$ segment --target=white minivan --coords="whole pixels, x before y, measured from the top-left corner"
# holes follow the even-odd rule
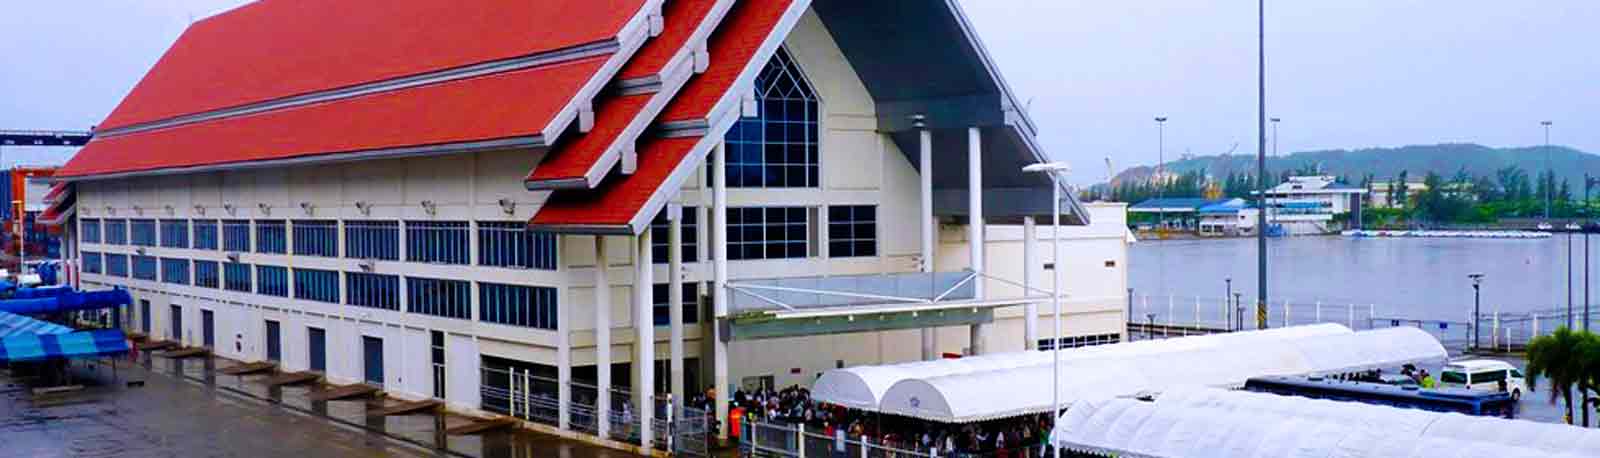
[[[1512,398],[1519,400],[1526,385],[1525,377],[1521,371],[1508,363],[1496,360],[1479,359],[1452,362],[1444,366],[1439,377],[1440,386],[1487,392],[1509,392]]]

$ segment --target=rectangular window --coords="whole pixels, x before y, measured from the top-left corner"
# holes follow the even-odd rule
[[[261,253],[283,254],[287,253],[287,247],[285,221],[281,220],[255,220],[256,252]]]
[[[87,273],[98,274],[103,272],[102,258],[100,253],[81,251],[82,272]]]
[[[803,258],[809,255],[809,213],[807,207],[751,207],[751,208],[728,208],[728,255],[730,260],[743,260]]]
[[[224,288],[230,291],[245,292],[247,293],[252,291],[252,270],[250,264],[236,263],[223,263],[224,284]]]
[[[1112,344],[1120,343],[1120,334],[1098,334],[1094,335],[1063,337],[1059,340],[1063,349]],[[1037,340],[1038,350],[1047,351],[1055,349],[1051,338]]]
[[[189,220],[184,220],[164,219],[160,221],[160,245],[164,247],[173,248],[189,248]]]
[[[127,219],[108,219],[104,221],[105,228],[104,239],[104,244],[121,245],[127,244]]]
[[[697,247],[698,235],[697,231],[698,219],[698,213],[696,207],[682,207],[681,239],[680,244],[684,263],[697,262]],[[670,223],[667,219],[667,209],[662,209],[651,222],[650,230],[652,234],[652,262],[658,264],[665,264],[669,262],[668,255],[668,250]]]
[[[829,257],[870,257],[877,256],[876,207],[869,205],[859,206],[829,206],[828,211]]]
[[[407,312],[461,319],[470,319],[471,284],[465,281],[407,277]]]
[[[346,302],[350,305],[399,311],[400,307],[399,277],[395,275],[384,275],[378,274],[345,272],[347,285]]]
[[[483,266],[512,267],[548,270],[556,270],[557,237],[553,233],[529,231],[525,222],[478,222],[479,254],[478,263]]]
[[[161,270],[161,280],[165,283],[188,285],[190,281],[190,264],[188,259],[160,258]]]
[[[104,255],[105,264],[105,271],[106,275],[121,277],[129,277],[129,263],[128,256],[123,254],[113,254],[109,253]]]
[[[136,279],[154,281],[158,280],[158,263],[156,257],[135,255],[131,258],[132,262],[132,277]]]
[[[251,241],[250,222],[247,220],[224,220],[222,224],[223,245],[225,251],[242,253],[251,251]]]
[[[326,220],[296,220],[292,222],[294,255],[337,257],[338,253],[338,230],[336,221]]]
[[[193,260],[194,280],[194,285],[207,288],[218,288],[220,285],[220,274],[218,261],[209,261]]]
[[[293,270],[294,280],[294,298],[299,299],[330,303],[338,303],[340,299],[339,273],[335,271],[314,269],[297,268]]]
[[[653,316],[654,325],[665,326],[670,325],[670,316],[666,315],[670,306],[669,284],[654,284],[652,296],[654,305]],[[691,283],[684,283],[682,294],[682,319],[685,324],[691,324],[698,323],[699,314],[698,301],[698,285]]]
[[[218,220],[194,220],[192,224],[194,233],[193,248],[203,250],[217,250],[219,246],[218,241],[219,241]]]
[[[344,225],[345,247],[345,256],[350,258],[386,260],[399,260],[399,223],[395,221],[346,221]]]
[[[157,233],[155,220],[151,219],[133,219],[129,221],[130,229],[130,239],[132,245],[153,247],[157,245]]]
[[[550,287],[535,287],[487,283],[479,282],[480,298],[479,320],[484,322],[551,330],[557,329],[557,289]]]
[[[468,222],[406,221],[406,260],[414,262],[453,264],[468,264],[469,244]]]
[[[80,219],[81,234],[81,238],[84,243],[101,243],[101,232],[102,228],[100,219]]]
[[[287,297],[289,292],[287,268],[279,266],[256,265],[256,274],[258,283],[257,294],[283,297]]]

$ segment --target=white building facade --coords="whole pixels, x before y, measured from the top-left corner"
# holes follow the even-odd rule
[[[652,403],[685,399],[713,387],[717,415],[725,415],[731,390],[742,386],[806,384],[829,368],[1038,347],[1048,333],[1026,317],[1049,317],[1049,238],[1029,237],[1048,228],[1052,203],[1061,209],[1067,346],[1122,340],[1128,257],[1124,209],[1050,201],[1050,177],[1021,173],[1021,165],[1043,161],[1031,127],[952,1],[906,9],[841,1],[670,1],[642,1],[624,12],[564,2],[508,6],[508,15],[592,14],[604,30],[528,49],[492,50],[511,57],[383,73],[354,69],[355,86],[326,81],[298,92],[247,78],[187,75],[204,52],[177,45],[103,124],[94,141],[58,174],[75,195],[65,249],[81,288],[128,288],[136,300],[125,324],[154,338],[207,347],[231,360],[276,362],[283,371],[317,371],[333,384],[369,383],[398,398],[437,398],[462,411],[499,413],[652,447]],[[921,296],[778,289],[782,281],[866,284],[895,275],[927,279],[972,277]],[[240,22],[282,20],[283,1],[266,0],[197,23],[179,43],[233,41]],[[618,437],[607,422],[585,425],[573,405],[602,414],[632,403],[641,421],[635,437]],[[274,34],[284,43],[313,39],[345,18],[317,16]],[[265,75],[335,63],[312,52],[258,63]],[[218,93],[192,101],[162,87],[182,87],[186,78],[217,79]],[[884,22],[908,31],[945,37],[931,51],[918,40],[881,35]],[[434,37],[467,43],[499,29],[490,24]],[[911,84],[898,79],[922,69],[969,76]],[[364,20],[404,22],[429,15],[374,12]],[[369,57],[424,53],[379,47]],[[807,306],[786,297],[827,297]],[[962,97],[939,92],[967,85]],[[632,394],[600,397],[609,387]]]
[[[1285,235],[1320,234],[1335,233],[1346,228],[1346,221],[1360,221],[1360,210],[1366,189],[1337,182],[1334,176],[1295,176],[1267,191],[1267,215],[1269,223],[1282,228]]]

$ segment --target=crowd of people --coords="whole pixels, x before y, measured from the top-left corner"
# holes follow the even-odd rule
[[[1022,458],[1041,455],[1053,422],[1047,413],[972,424],[943,424],[892,415],[882,415],[854,410],[812,400],[809,389],[799,386],[792,386],[781,390],[766,388],[747,391],[741,390],[733,392],[731,413],[739,414],[741,424],[747,427],[758,423],[791,425],[802,424],[819,439],[843,437],[889,448],[924,453],[937,450],[939,456],[975,455]],[[710,394],[691,399],[690,405],[709,407]]]

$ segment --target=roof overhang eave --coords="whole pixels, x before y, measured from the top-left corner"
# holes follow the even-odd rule
[[[249,170],[297,166],[331,164],[383,159],[422,157],[519,148],[543,148],[549,146],[542,135],[529,136],[465,142],[375,149],[358,151],[308,155],[279,159],[232,162],[181,167],[150,169],[110,173],[52,177],[54,182],[94,181],[140,177],[176,175],[212,172]]]

